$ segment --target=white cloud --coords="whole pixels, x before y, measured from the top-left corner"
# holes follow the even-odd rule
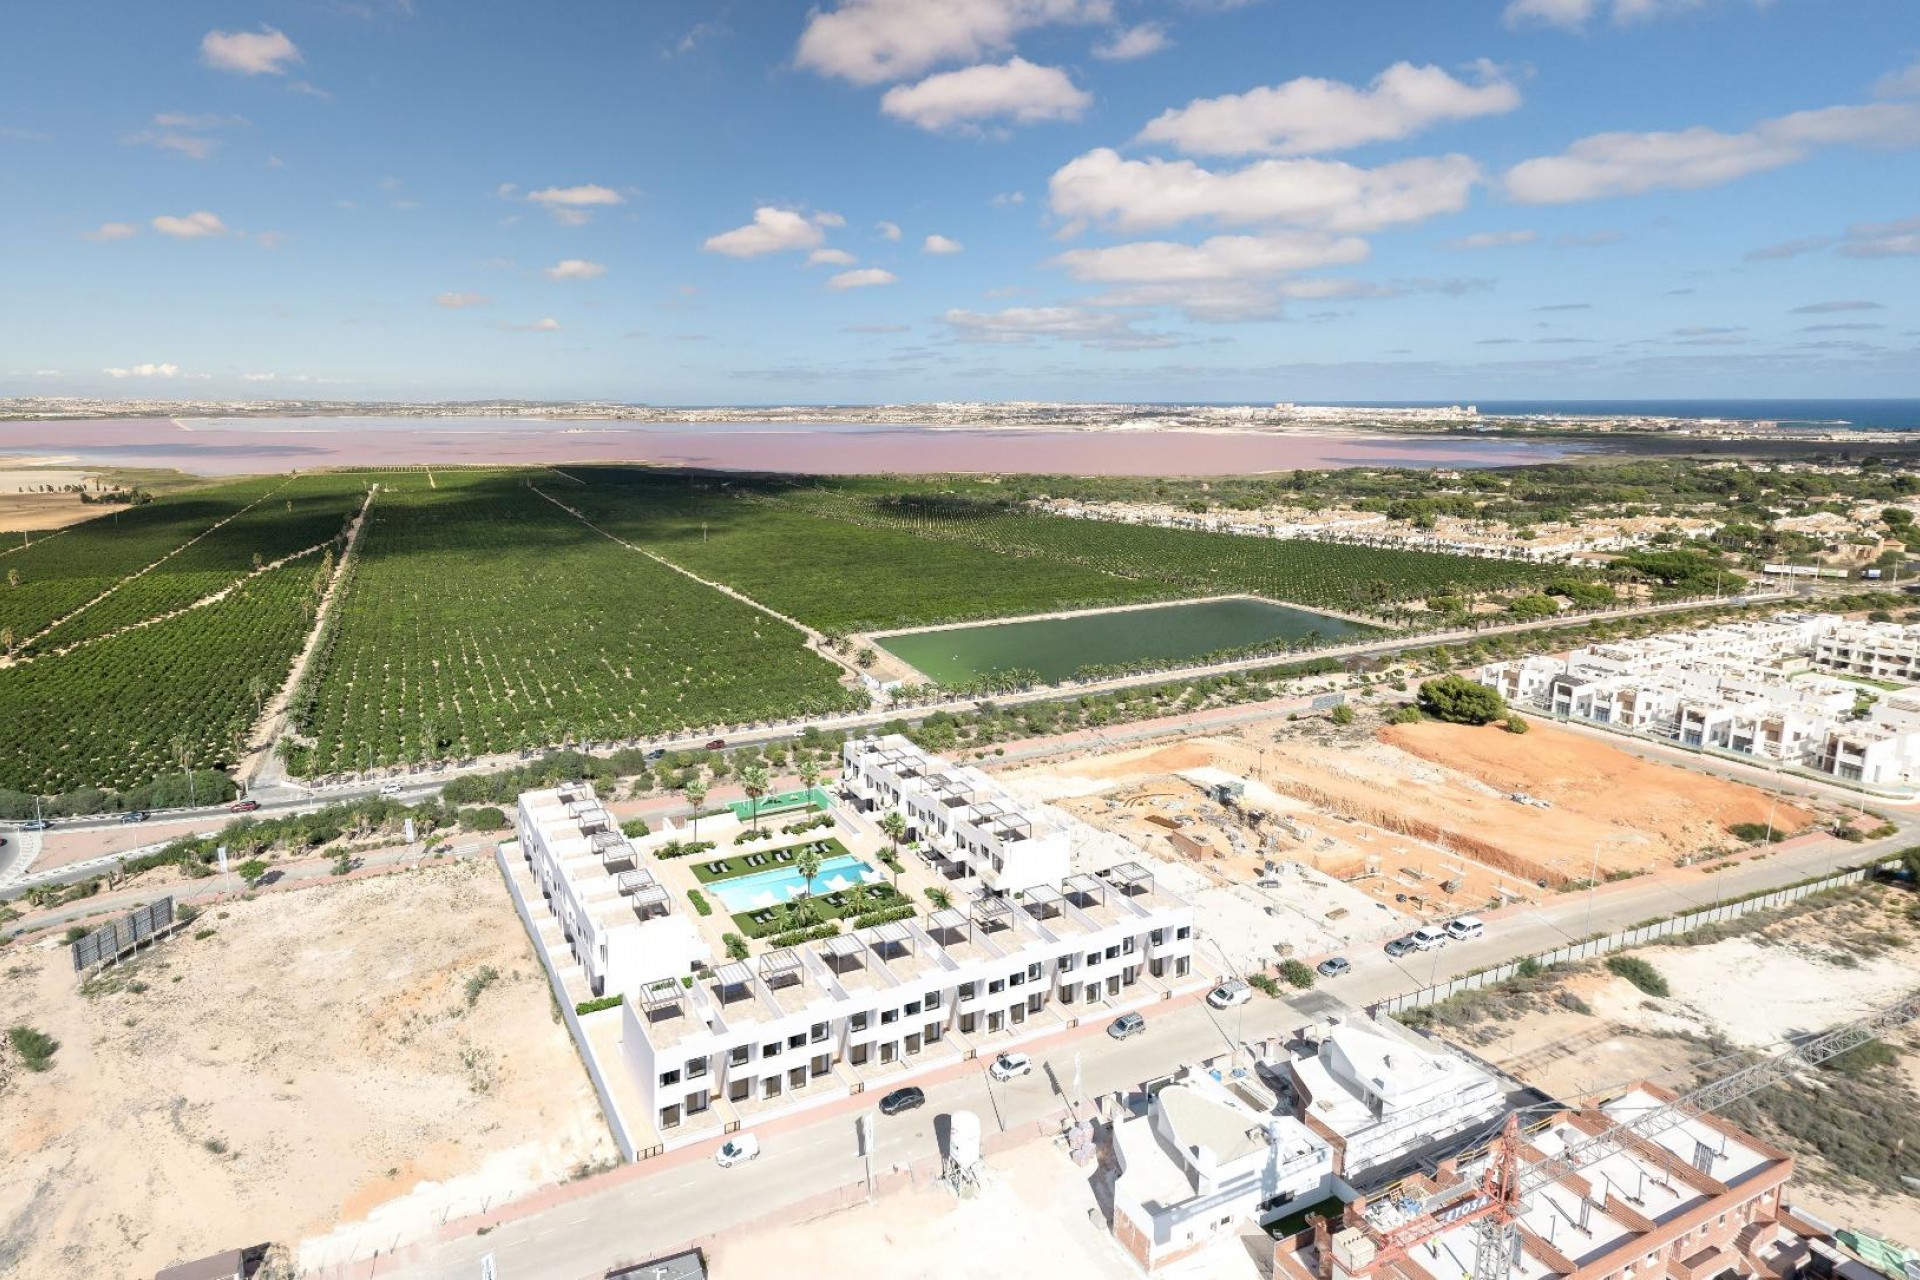
[[[180,367],[172,363],[145,363],[127,367],[110,367],[103,371],[115,379],[134,378],[175,378],[181,374]]]
[[[1509,26],[1544,25],[1575,31],[1585,28],[1595,18],[1606,14],[1617,26],[1669,17],[1707,7],[1716,0],[1510,0],[1504,12],[1505,21]],[[1762,7],[1771,0],[1752,0],[1753,7]]]
[[[444,292],[437,295],[434,300],[439,307],[450,309],[463,309],[486,306],[492,300],[486,295],[473,292]]]
[[[835,10],[812,13],[796,49],[795,62],[801,67],[861,84],[874,84],[910,78],[940,63],[971,61],[1009,50],[1020,31],[1048,24],[1108,22],[1112,15],[1111,0],[877,0],[845,0]]]
[[[1134,328],[1134,319],[1119,312],[1078,306],[1010,307],[993,313],[951,308],[940,317],[959,341],[996,344],[1024,344],[1047,338],[1078,342],[1108,349],[1142,349],[1177,345],[1179,340],[1167,335],[1143,333]]]
[[[827,288],[837,291],[887,285],[897,282],[898,277],[891,272],[880,268],[862,268],[838,273],[825,282]]]
[[[624,197],[612,189],[598,184],[583,184],[567,187],[551,187],[529,192],[525,199],[546,209],[562,225],[581,225],[590,219],[594,208],[620,205],[625,202]],[[495,192],[503,198],[513,198],[516,190],[513,184],[502,184]]]
[[[895,223],[888,221],[881,221],[876,224],[875,230],[883,239],[896,242],[902,238],[902,229]]]
[[[819,265],[840,266],[850,266],[858,261],[855,255],[843,249],[835,248],[820,248],[814,250],[809,254],[806,265],[810,267]]]
[[[242,380],[249,382],[271,382],[276,381],[278,377],[277,373],[269,371],[267,372],[246,372],[241,375]]]
[[[1126,232],[1162,228],[1198,218],[1231,225],[1278,223],[1346,232],[1363,232],[1462,210],[1480,176],[1476,163],[1462,155],[1409,159],[1366,170],[1337,160],[1267,159],[1229,172],[1216,172],[1184,160],[1126,159],[1110,148],[1100,148],[1073,159],[1049,180],[1052,211],[1070,220],[1100,222]]]
[[[965,247],[963,243],[937,233],[927,235],[923,241],[922,252],[932,255],[952,255],[962,253]]]
[[[1920,97],[1920,60],[1916,60],[1913,64],[1899,71],[1887,74],[1879,79],[1874,86],[1875,95],[1882,98]]]
[[[1133,27],[1115,32],[1092,49],[1095,58],[1112,61],[1128,61],[1152,55],[1168,47],[1171,43],[1163,26],[1155,22],[1145,22]]]
[[[1540,239],[1538,233],[1529,230],[1505,231],[1476,233],[1442,242],[1441,248],[1456,251],[1468,251],[1534,244]]]
[[[817,211],[811,215],[812,220],[819,226],[830,228],[840,228],[845,226],[846,220],[842,215],[829,211]]]
[[[935,74],[912,85],[896,85],[884,94],[881,103],[883,113],[930,131],[976,127],[982,120],[1009,119],[1019,124],[1078,119],[1093,97],[1073,84],[1066,72],[1056,67],[1040,66],[1015,56],[1004,64],[982,64],[955,71]]]
[[[816,222],[796,210],[767,206],[756,208],[753,223],[707,238],[703,245],[703,250],[733,257],[746,258],[777,252],[817,248],[823,243],[824,233]]]
[[[1477,63],[1472,84],[1438,67],[1395,63],[1364,88],[1324,79],[1305,77],[1239,94],[1192,101],[1185,107],[1164,112],[1141,131],[1138,141],[1169,144],[1189,155],[1306,155],[1408,137],[1436,124],[1508,112],[1520,105],[1520,93],[1490,62]]]
[[[1509,196],[1523,203],[1560,203],[1636,194],[1658,189],[1688,190],[1710,187],[1798,162],[1822,146],[1847,144],[1891,148],[1920,144],[1920,104],[1874,103],[1802,111],[1764,121],[1743,132],[1731,135],[1702,125],[1671,132],[1620,132],[1597,134],[1576,141],[1563,154],[1524,161],[1508,172],[1505,183]]]
[[[1025,203],[1026,197],[1022,191],[999,192],[991,198],[989,202],[992,207],[1008,207],[1021,205]]]
[[[218,216],[208,211],[197,211],[181,217],[167,215],[155,216],[150,223],[156,231],[172,237],[189,239],[225,236],[229,230]]]
[[[134,224],[122,222],[107,222],[90,232],[82,233],[85,239],[100,242],[112,241],[130,238],[138,234],[138,227]]]
[[[210,67],[249,75],[266,74],[285,74],[290,65],[301,62],[303,57],[292,41],[280,31],[265,26],[258,32],[235,32],[211,31],[201,40],[202,61]]]
[[[1901,256],[1920,256],[1920,216],[1892,222],[1859,224],[1849,227],[1837,251],[1847,257],[1868,259]]]
[[[1823,235],[1806,237],[1759,247],[1746,253],[1743,258],[1748,261],[1771,261],[1788,259],[1831,247],[1835,242],[1833,237]]]
[[[530,323],[524,324],[503,324],[498,327],[509,332],[523,332],[544,333],[559,332],[563,326],[553,317],[545,317]]]
[[[1079,280],[1110,282],[1153,282],[1219,280],[1264,276],[1330,265],[1350,265],[1365,261],[1370,249],[1363,239],[1308,232],[1278,232],[1259,236],[1238,235],[1210,237],[1198,244],[1157,241],[1144,241],[1102,248],[1071,250],[1053,260]]]
[[[556,281],[575,280],[591,280],[605,275],[608,269],[604,264],[576,258],[565,259],[546,269],[542,273],[547,279]]]

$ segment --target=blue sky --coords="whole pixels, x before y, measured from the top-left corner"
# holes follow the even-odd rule
[[[1907,0],[834,0],[574,0],[296,0],[73,3],[10,10],[0,59],[0,394],[375,398],[601,398],[662,403],[866,402],[947,399],[1207,400],[1920,395],[1920,7]]]

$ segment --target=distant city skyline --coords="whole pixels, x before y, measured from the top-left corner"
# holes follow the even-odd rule
[[[0,80],[0,256],[8,305],[0,322],[0,395],[454,400],[505,397],[722,404],[1016,399],[1221,402],[1920,396],[1920,10],[1902,0],[1383,0],[1365,10],[1264,0],[847,0],[557,7],[479,0],[270,0],[238,9],[190,1],[112,13],[49,5],[11,15]]]

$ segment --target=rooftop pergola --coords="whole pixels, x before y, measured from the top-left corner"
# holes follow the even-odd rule
[[[1154,876],[1138,862],[1128,861],[1109,868],[1104,874],[1107,881],[1125,893],[1152,892],[1154,885]]]
[[[759,974],[769,988],[777,988],[794,983],[805,982],[805,968],[800,954],[796,948],[786,947],[767,952],[759,958]]]
[[[1062,882],[1062,888],[1068,901],[1079,907],[1091,907],[1096,901],[1104,905],[1109,886],[1106,882],[1095,876],[1083,873],[1071,876]]]
[[[969,919],[966,914],[955,908],[943,908],[932,913],[925,921],[925,926],[929,932],[935,935],[948,934],[956,934],[968,927]]]
[[[1005,899],[989,895],[978,898],[970,905],[970,923],[983,933],[1013,927],[1015,907]]]
[[[846,972],[846,966],[858,959],[867,948],[861,937],[856,934],[841,934],[825,940],[821,948],[829,967],[837,974]]]
[[[884,961],[901,956],[912,950],[912,931],[905,921],[892,921],[876,925],[860,931],[857,936],[863,937],[874,954]]]
[[[615,891],[624,896],[630,896],[647,886],[655,883],[650,872],[637,869],[618,873],[615,878]]]
[[[668,890],[658,883],[649,882],[636,888],[631,895],[634,912],[642,921],[657,914],[663,916],[671,913],[671,900]]]
[[[734,999],[748,997],[752,994],[753,971],[745,962],[733,961],[721,965],[711,970],[710,975],[720,1001],[724,1005]]]
[[[677,978],[663,978],[642,985],[636,994],[635,1001],[644,1016],[650,1020],[669,1011],[684,1015],[687,990]]]
[[[636,859],[636,854],[627,838],[616,830],[603,830],[590,834],[590,840],[593,851],[598,855],[604,866],[609,868],[622,863],[632,864]]]
[[[592,800],[595,794],[592,787],[585,783],[570,783],[557,787],[557,794],[562,803],[570,805],[583,800]]]
[[[1047,885],[1037,885],[1026,890],[1022,899],[1022,906],[1028,913],[1036,918],[1046,918],[1060,915],[1064,906],[1064,900],[1059,892]]]
[[[986,800],[974,806],[974,817],[977,824],[991,829],[996,835],[1005,840],[1021,840],[1030,838],[1033,830],[1031,821],[1017,808],[997,800]]]
[[[928,775],[924,785],[948,808],[969,804],[977,793],[977,787],[962,776],[953,773],[944,772]]]

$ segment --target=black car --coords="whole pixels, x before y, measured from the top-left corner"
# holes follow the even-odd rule
[[[923,1090],[917,1087],[908,1086],[894,1091],[884,1096],[879,1105],[880,1112],[884,1115],[891,1116],[920,1107],[925,1103],[926,1098]]]
[[[123,824],[134,824],[146,821],[149,815],[144,811],[128,811],[120,816],[119,821]]]

